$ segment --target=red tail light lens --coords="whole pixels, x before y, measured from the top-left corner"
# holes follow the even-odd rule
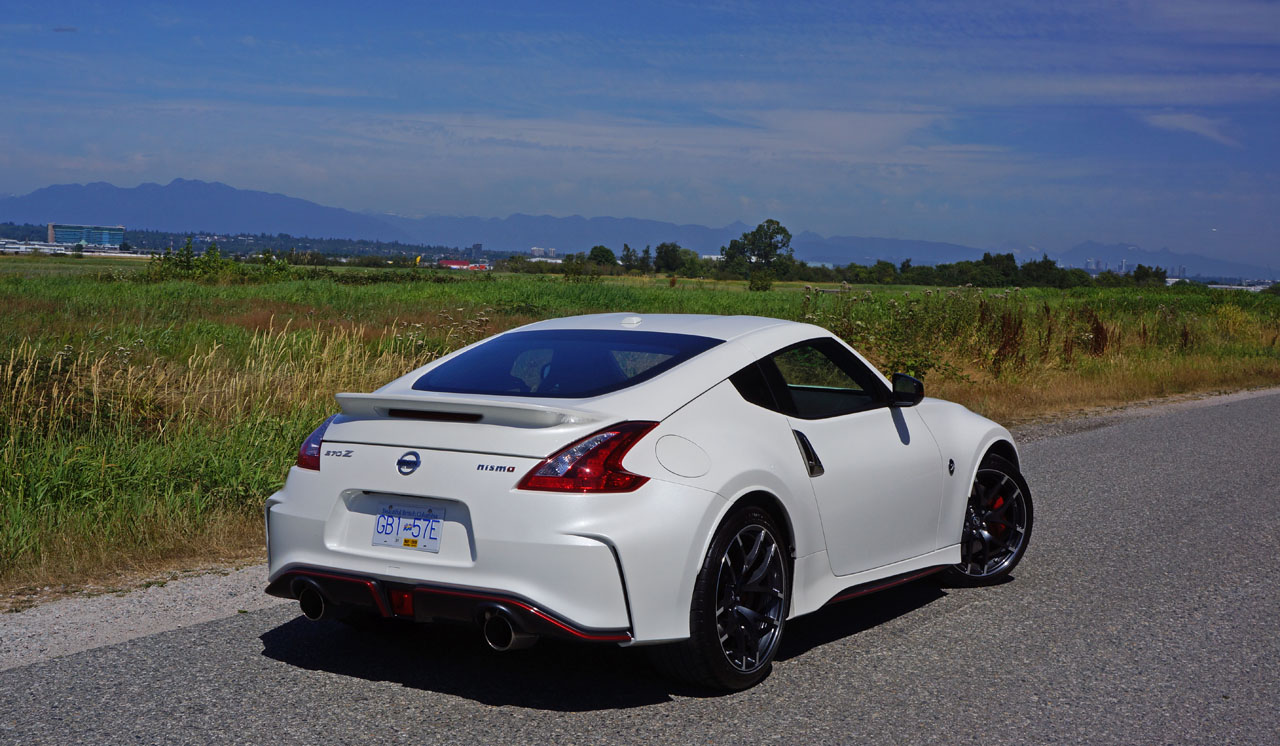
[[[644,435],[657,426],[658,422],[626,422],[602,430],[572,444],[538,464],[518,484],[517,489],[562,492],[631,492],[647,482],[649,478],[629,472],[622,468],[621,463],[626,454]]]
[[[302,444],[299,450],[296,462],[298,468],[320,471],[320,456],[323,437],[330,423],[336,418],[336,414],[328,418],[310,434]]]

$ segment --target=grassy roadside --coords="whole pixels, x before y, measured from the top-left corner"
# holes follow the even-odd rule
[[[117,574],[254,556],[261,548],[260,502],[280,485],[299,441],[333,409],[333,393],[369,389],[463,344],[538,318],[599,311],[742,313],[812,321],[842,334],[886,371],[903,370],[924,376],[930,394],[956,400],[1006,424],[1180,393],[1228,390],[1280,383],[1280,300],[1273,296],[1189,289],[1043,291],[986,291],[975,289],[855,288],[845,293],[820,293],[796,284],[767,293],[742,293],[736,284],[637,279],[579,284],[541,277],[493,277],[353,285],[321,280],[219,286],[182,282],[142,283],[81,270],[49,271],[50,260],[5,260],[0,265],[0,588],[99,581]]]

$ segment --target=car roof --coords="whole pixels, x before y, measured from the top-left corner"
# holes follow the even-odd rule
[[[528,331],[590,330],[642,331],[699,335],[725,341],[650,380],[612,392],[589,398],[575,399],[520,397],[523,406],[539,404],[556,408],[615,415],[619,417],[660,420],[756,359],[791,344],[818,337],[835,338],[828,330],[809,324],[765,317],[688,314],[642,314],[625,312],[564,317],[535,322],[503,333],[510,334]],[[511,397],[414,391],[412,384],[425,372],[468,350],[470,346],[455,351],[381,387],[375,394],[399,394],[465,401],[508,401]],[[483,344],[493,337],[475,343]]]

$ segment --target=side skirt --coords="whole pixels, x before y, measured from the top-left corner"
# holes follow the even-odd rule
[[[943,565],[905,573],[849,587],[835,595],[826,602],[824,606],[856,598],[867,594],[886,589],[928,576],[945,569],[948,565]]]

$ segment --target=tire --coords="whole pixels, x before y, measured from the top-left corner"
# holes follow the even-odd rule
[[[717,529],[696,580],[690,610],[690,639],[650,650],[656,666],[668,674],[705,688],[736,691],[751,687],[768,675],[782,637],[790,601],[792,562],[784,536],[769,513],[757,507],[747,507],[731,513]]]
[[[948,568],[943,578],[952,585],[969,586],[986,586],[1004,582],[1025,554],[1033,526],[1033,506],[1030,490],[1022,474],[1013,463],[995,454],[988,454],[980,464],[969,498],[961,531],[961,562]]]

